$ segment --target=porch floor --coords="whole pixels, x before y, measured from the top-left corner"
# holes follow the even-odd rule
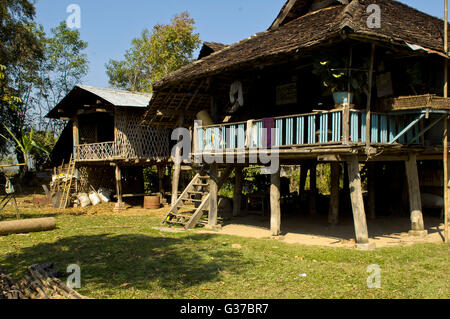
[[[355,244],[354,240],[355,236],[353,220],[350,218],[345,218],[340,221],[339,225],[333,226],[329,225],[327,221],[327,217],[321,216],[312,217],[308,216],[295,216],[290,215],[282,217],[281,227],[282,235],[276,238],[287,243],[320,246],[347,248],[353,248]],[[443,224],[441,220],[434,217],[424,216],[425,225],[428,232],[428,236],[423,238],[411,237],[407,234],[410,227],[410,222],[408,217],[380,217],[374,220],[368,220],[368,226],[370,242],[375,243],[377,248],[402,245],[410,245],[416,243],[443,243]],[[231,235],[253,238],[271,238],[270,228],[270,216],[265,216],[248,214],[244,216],[236,217],[230,221],[225,222],[222,229],[218,234]]]

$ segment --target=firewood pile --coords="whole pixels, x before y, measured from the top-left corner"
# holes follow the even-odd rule
[[[0,268],[0,299],[88,299],[72,289],[68,287],[57,278],[58,274],[53,268],[53,264],[47,264],[43,265],[34,265],[28,268],[28,272],[23,279],[16,283],[3,271]]]

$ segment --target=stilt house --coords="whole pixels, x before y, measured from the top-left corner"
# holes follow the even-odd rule
[[[444,155],[443,144],[450,104],[444,89],[447,70],[447,56],[444,45],[444,21],[393,0],[288,0],[269,29],[213,53],[165,77],[154,85],[155,92],[145,115],[145,124],[172,128],[183,126],[192,129],[193,138],[191,160],[197,159],[206,174],[200,172],[180,197],[175,199],[165,222],[178,222],[189,228],[195,226],[204,213],[208,215],[208,226],[217,227],[218,189],[231,170],[235,170],[234,215],[238,215],[241,209],[242,169],[252,164],[267,165],[258,154],[266,148],[278,156],[281,165],[300,165],[310,170],[312,195],[309,212],[315,214],[316,167],[318,163],[331,164],[331,195],[328,222],[337,224],[339,215],[340,168],[345,167],[348,194],[351,200],[357,242],[362,248],[370,243],[366,217],[375,218],[376,206],[385,202],[380,194],[387,188],[405,182],[407,190],[406,202],[411,216],[411,235],[422,235],[425,231],[422,213],[421,186],[418,163],[431,163],[431,172],[442,172]],[[282,232],[280,201],[280,169],[271,173],[270,202],[270,227],[274,237]],[[401,178],[386,184],[377,182],[380,163],[396,172],[402,171]],[[198,202],[193,216],[180,216],[180,207],[194,198]],[[368,201],[364,203],[360,167],[368,170]],[[443,191],[445,182],[440,178],[431,181]],[[399,196],[388,200],[403,202],[400,191]],[[209,162],[208,156],[223,159]],[[302,181],[304,186],[306,175],[302,173]],[[226,161],[227,155],[235,161]]]
[[[145,111],[152,97],[152,94],[139,93],[83,86],[76,86],[46,117],[69,121],[55,148],[53,161],[58,165],[64,160],[68,163],[71,155],[75,166],[82,174],[86,185],[90,185],[95,188],[104,187],[115,189],[119,204],[122,204],[122,196],[135,196],[144,193],[142,174],[142,167],[154,165],[162,166],[166,164],[170,156],[169,140],[170,136],[168,129],[144,126],[140,125]],[[128,173],[123,178],[128,179],[122,191],[122,168]],[[85,191],[91,191],[88,187]]]

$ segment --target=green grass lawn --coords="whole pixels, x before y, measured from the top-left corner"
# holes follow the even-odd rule
[[[28,266],[37,263],[53,262],[58,270],[65,271],[69,264],[80,264],[83,287],[77,291],[91,298],[210,299],[249,299],[357,298],[450,298],[449,245],[426,244],[409,247],[386,248],[369,252],[346,249],[322,248],[292,245],[270,239],[251,239],[220,235],[202,234],[197,232],[183,233],[163,233],[151,227],[159,226],[160,216],[129,217],[113,216],[79,216],[57,215],[58,230],[38,233],[0,237],[0,266],[12,275],[16,280],[22,277]],[[374,263],[381,267],[381,289],[367,289],[367,267]],[[233,244],[239,244],[241,248],[232,248]],[[33,214],[25,217],[39,217]],[[304,278],[298,274],[308,274]]]

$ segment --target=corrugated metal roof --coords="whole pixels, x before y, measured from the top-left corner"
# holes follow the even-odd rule
[[[100,88],[81,85],[76,86],[91,93],[92,93],[114,105],[114,106],[133,107],[146,107],[148,106],[153,94],[149,93],[142,93],[126,91],[110,89]]]

